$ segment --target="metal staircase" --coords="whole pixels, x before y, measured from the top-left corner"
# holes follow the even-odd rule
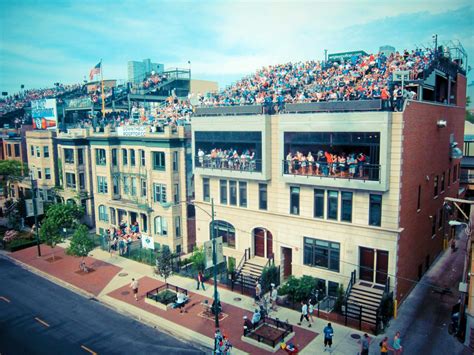
[[[232,283],[232,289],[240,287],[242,294],[245,292],[254,294],[253,293],[256,285],[256,281],[260,279],[264,268],[274,263],[273,258],[266,259],[262,257],[254,256],[252,257],[250,247],[244,251],[244,255],[236,268],[235,276]]]

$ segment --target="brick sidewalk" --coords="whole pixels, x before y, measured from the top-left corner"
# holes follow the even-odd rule
[[[98,296],[107,285],[122,269],[114,265],[89,257],[86,258],[86,266],[95,270],[88,273],[79,272],[79,268],[80,258],[76,258],[65,254],[65,250],[58,246],[54,248],[54,254],[57,261],[47,261],[53,256],[53,252],[51,248],[41,244],[41,257],[37,257],[37,248],[36,246],[21,250],[10,254],[11,257],[19,261],[77,287],[96,296]]]
[[[204,318],[198,315],[202,310],[201,302],[206,299],[212,305],[212,299],[206,297],[187,290],[190,297],[190,302],[186,307],[187,313],[180,313],[177,309],[165,311],[151,305],[147,304],[144,300],[146,292],[154,289],[164,284],[163,282],[148,277],[144,277],[139,280],[139,302],[135,301],[129,285],[124,286],[109,293],[108,296],[139,308],[153,314],[211,338],[214,336],[214,319]],[[242,341],[241,337],[243,329],[243,316],[246,315],[251,318],[252,314],[250,312],[235,306],[222,302],[223,312],[228,316],[220,321],[220,328],[223,334],[227,335],[235,348],[253,354],[271,353]],[[301,350],[311,342],[319,334],[297,326],[293,326],[296,335],[290,340]],[[276,354],[287,354],[283,350],[279,350]]]

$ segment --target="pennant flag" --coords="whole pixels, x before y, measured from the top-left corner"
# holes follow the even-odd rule
[[[90,70],[90,74],[89,76],[91,81],[93,80],[94,76],[100,73],[101,69],[101,62],[99,62],[95,67]]]

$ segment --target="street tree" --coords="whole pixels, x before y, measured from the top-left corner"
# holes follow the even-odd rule
[[[165,279],[165,284],[167,279],[172,273],[172,254],[169,248],[164,248],[158,253],[156,261],[156,271],[159,275]]]
[[[67,204],[54,204],[49,207],[43,220],[39,233],[42,241],[53,249],[53,261],[55,258],[54,249],[56,245],[64,240],[64,230],[70,230],[75,231],[79,226],[79,221],[83,214],[82,208],[79,207],[75,204],[65,203]]]
[[[193,264],[193,269],[197,272],[201,271],[202,273],[205,269],[205,255],[203,246],[199,247],[201,248],[195,247],[194,248],[192,255],[189,259]]]
[[[80,269],[85,270],[86,272],[87,268],[85,264],[85,259],[88,255],[95,247],[94,241],[89,237],[89,233],[88,229],[85,225],[81,224],[75,231],[71,238],[70,245],[66,250],[66,254],[77,257],[81,257]]]

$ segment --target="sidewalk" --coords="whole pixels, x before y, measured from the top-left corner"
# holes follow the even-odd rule
[[[185,309],[189,312],[181,314],[176,310],[163,311],[144,302],[146,292],[163,284],[163,280],[154,275],[152,267],[118,256],[111,257],[109,253],[96,248],[87,259],[87,264],[95,270],[89,273],[78,273],[79,259],[66,255],[61,247],[55,247],[55,255],[62,258],[54,262],[44,261],[52,256],[50,247],[42,246],[42,258],[36,257],[36,247],[30,248],[10,254],[12,258],[34,269],[42,275],[68,286],[89,296],[95,296],[98,300],[122,313],[129,315],[182,339],[195,342],[208,348],[213,346],[214,321],[200,316],[201,308],[200,303],[206,298],[212,303],[213,287],[207,287],[205,291],[196,291],[196,281],[182,276],[173,276],[167,279],[168,283],[187,289],[191,297],[191,301]],[[234,347],[233,354],[243,353],[258,354],[271,353],[241,340],[244,315],[251,315],[254,309],[253,298],[219,287],[219,293],[225,318],[220,321],[221,331],[229,337]],[[280,307],[277,311],[271,312],[271,317],[289,321],[294,326],[295,336],[290,340],[298,346],[302,354],[323,354],[323,338],[320,334],[327,323],[325,319],[316,319],[311,328],[295,325],[299,320],[299,312]],[[333,355],[357,354],[359,347],[357,340],[363,334],[356,330],[333,323],[334,332]],[[135,301],[129,287],[132,277],[140,281],[139,302]],[[375,354],[378,347],[374,345],[372,350]],[[276,354],[287,354],[280,349]]]

